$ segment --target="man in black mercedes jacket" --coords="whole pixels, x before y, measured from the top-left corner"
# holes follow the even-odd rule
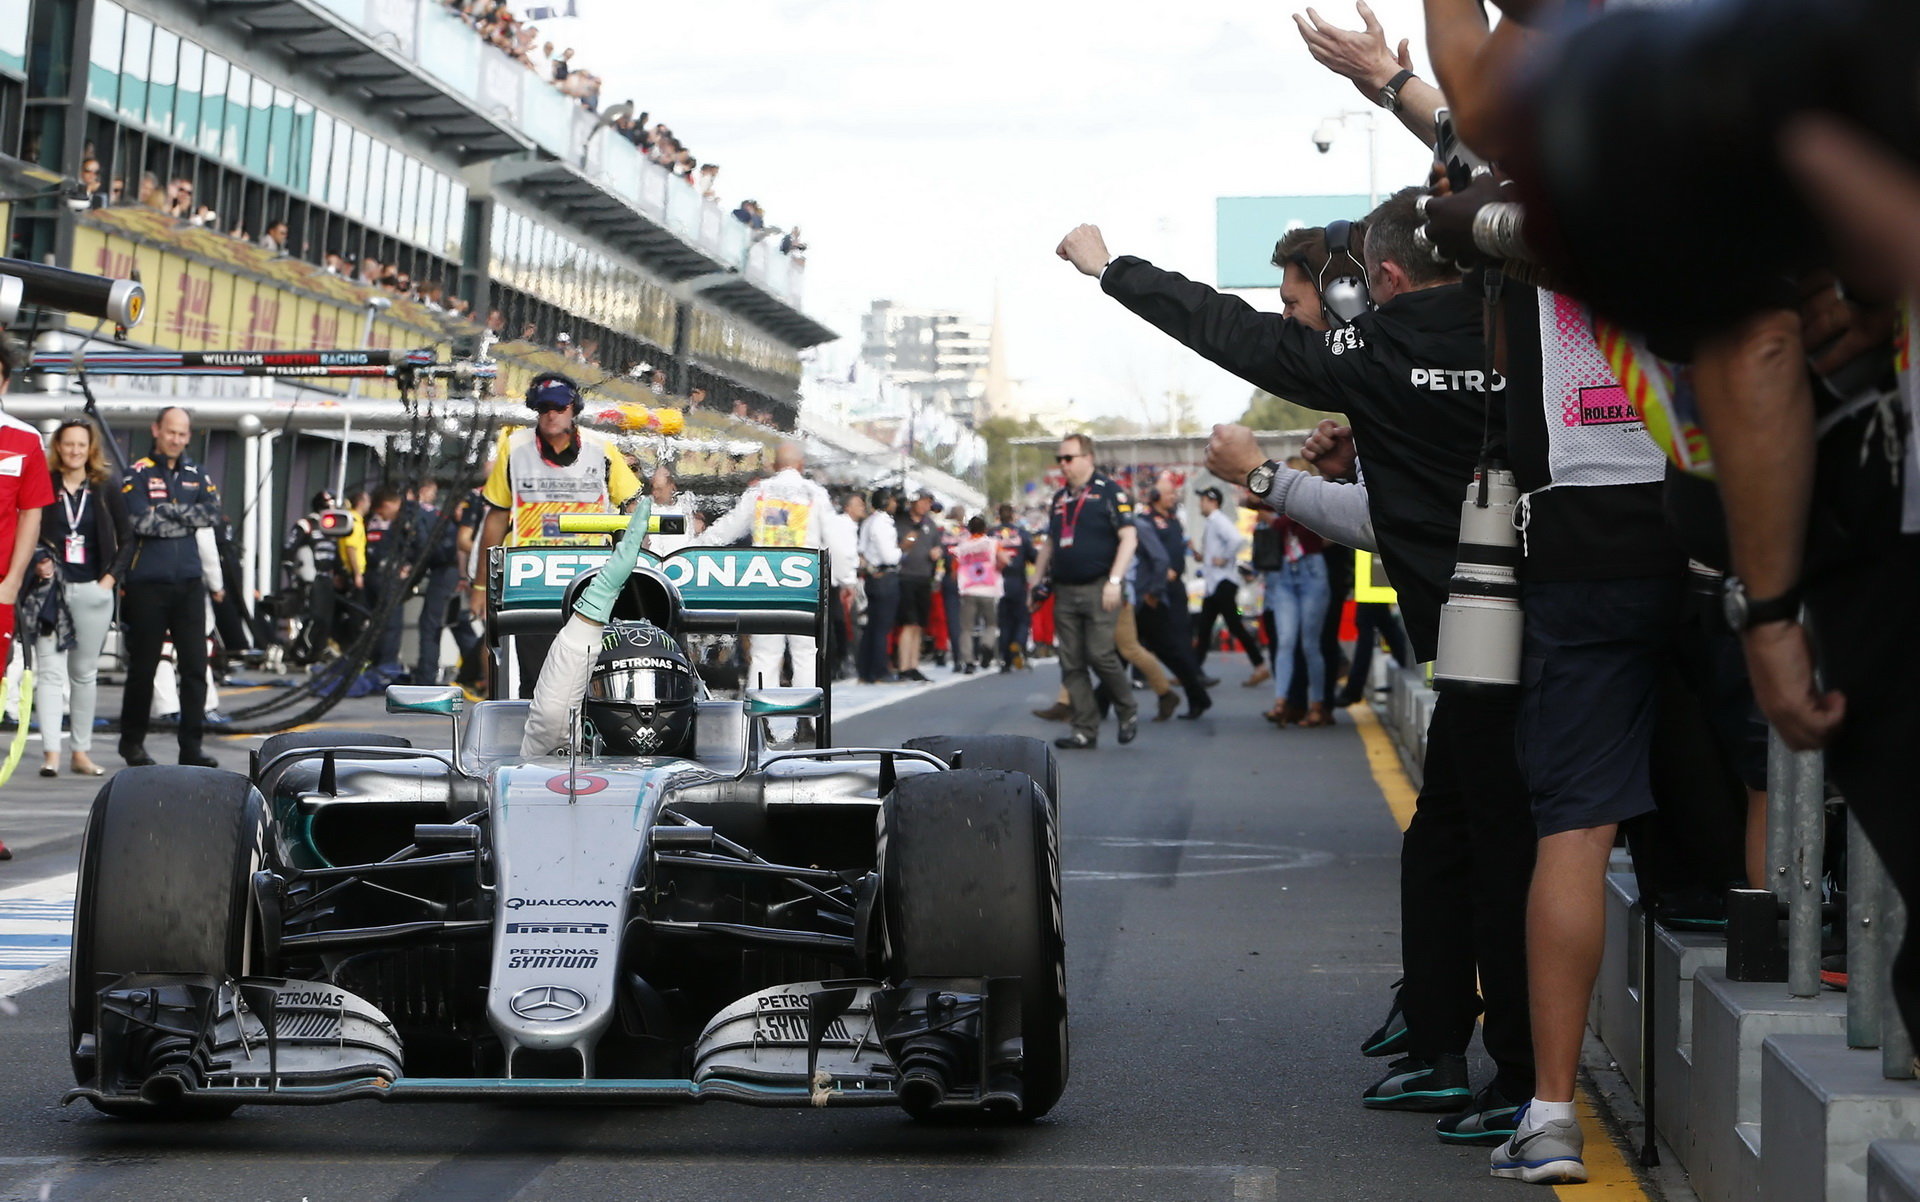
[[[1199,354],[1261,388],[1305,406],[1348,414],[1365,468],[1379,546],[1420,661],[1432,660],[1458,539],[1460,508],[1486,438],[1503,439],[1506,381],[1488,370],[1481,299],[1413,243],[1417,189],[1406,189],[1380,206],[1364,223],[1365,280],[1376,308],[1324,331],[1272,313],[1131,256],[1111,257],[1097,227],[1082,225],[1067,235],[1057,251],[1125,306]],[[1533,855],[1533,825],[1516,764],[1513,704],[1444,693],[1431,719],[1421,795],[1403,844],[1402,879],[1404,989],[1400,998],[1409,1029],[1408,1055],[1362,1096],[1366,1106],[1383,1109],[1458,1111],[1470,1101],[1465,1052],[1475,1027],[1475,969],[1487,1004],[1483,1041],[1498,1070],[1493,1092],[1513,1099],[1531,1097],[1533,1070],[1524,955],[1525,902]],[[1209,447],[1208,468],[1263,495],[1272,478],[1269,462],[1245,427],[1220,426]],[[1476,1108],[1442,1121],[1442,1138],[1473,1139],[1480,1135]]]

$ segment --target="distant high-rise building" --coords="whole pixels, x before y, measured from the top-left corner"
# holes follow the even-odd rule
[[[861,362],[883,373],[895,392],[907,398],[917,413],[933,408],[972,428],[985,416],[992,337],[992,328],[958,312],[907,307],[879,299],[862,318]]]

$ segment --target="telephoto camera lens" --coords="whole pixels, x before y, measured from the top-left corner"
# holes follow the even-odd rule
[[[1486,468],[1484,505],[1481,474],[1477,472],[1463,505],[1456,565],[1450,584],[1450,595],[1442,610],[1433,679],[1435,689],[1499,695],[1519,689],[1523,618],[1517,578],[1519,547],[1513,516],[1520,495],[1513,472],[1496,465]]]

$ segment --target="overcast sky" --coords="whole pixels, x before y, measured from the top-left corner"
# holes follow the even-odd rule
[[[1064,231],[1082,220],[1101,225],[1111,248],[1211,281],[1216,196],[1366,193],[1368,140],[1359,121],[1323,156],[1310,137],[1324,117],[1365,105],[1355,88],[1317,66],[1299,39],[1287,5],[1091,3],[1074,0],[979,0],[963,5],[880,0],[752,0],[662,5],[580,0],[581,18],[549,24],[542,33],[578,47],[577,64],[606,76],[603,104],[630,97],[677,133],[701,162],[718,161],[727,205],[751,195],[780,226],[800,225],[810,246],[805,308],[844,337],[818,353],[843,366],[856,353],[860,315],[874,298],[989,316],[998,287],[1011,374],[1052,395],[1076,398],[1088,411],[1139,415],[1140,398],[1180,388],[1198,394],[1204,420],[1237,417],[1251,390],[1133,318],[1051,253]],[[1379,146],[1381,192],[1425,178],[1426,151],[1383,112]],[[1374,0],[1390,38],[1410,37],[1425,78],[1417,0]],[[1334,0],[1321,15],[1357,28],[1351,0]]]

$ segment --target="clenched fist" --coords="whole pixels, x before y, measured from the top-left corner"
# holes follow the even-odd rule
[[[1207,446],[1206,465],[1209,472],[1223,480],[1236,484],[1244,483],[1249,473],[1266,461],[1266,457],[1250,428],[1237,424],[1219,424],[1214,426]]]
[[[1093,277],[1099,277],[1111,258],[1098,226],[1084,223],[1076,227],[1065,236],[1057,248],[1056,253],[1059,257],[1068,261],[1084,274]]]

